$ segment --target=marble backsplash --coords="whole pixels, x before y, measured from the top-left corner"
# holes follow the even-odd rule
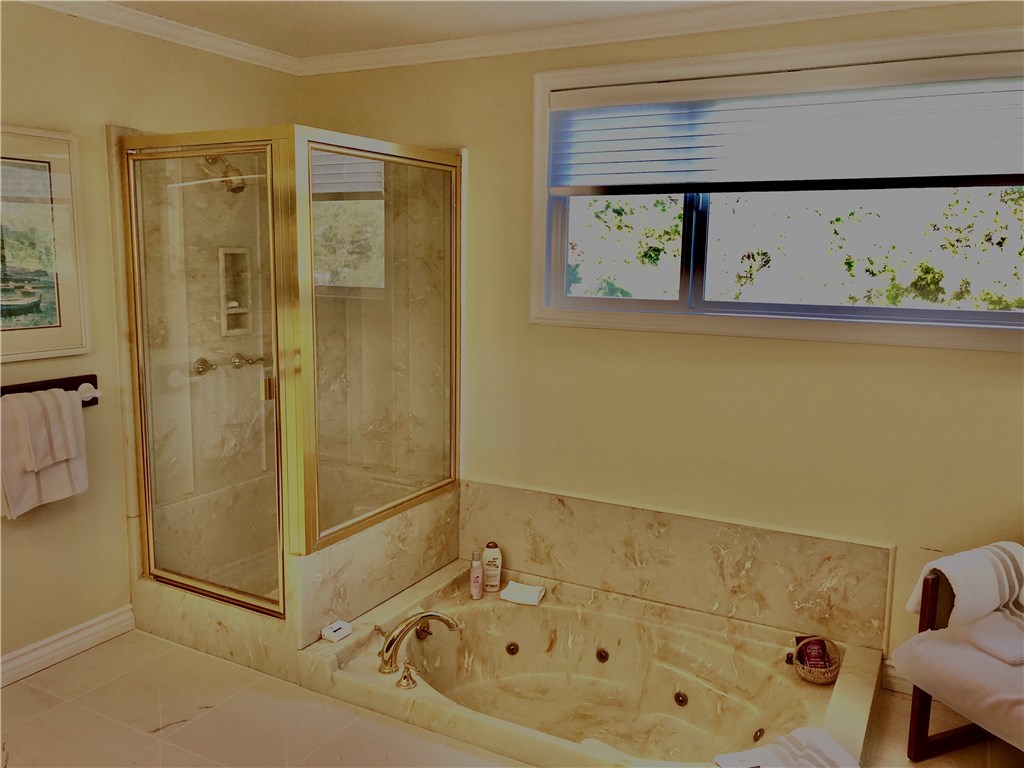
[[[518,571],[807,634],[823,634],[839,641],[881,650],[886,634],[891,548],[840,541],[520,489],[462,481],[459,553],[464,560],[491,539],[501,546],[504,566]]]

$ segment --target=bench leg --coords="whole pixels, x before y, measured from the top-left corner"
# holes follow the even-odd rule
[[[912,697],[907,755],[910,760],[917,762],[986,740],[992,735],[974,723],[951,729],[937,734],[929,735],[929,728],[932,700],[932,696],[914,685]]]

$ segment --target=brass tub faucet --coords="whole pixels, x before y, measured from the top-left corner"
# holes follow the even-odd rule
[[[389,633],[378,625],[374,625],[374,630],[384,637],[384,643],[378,654],[382,659],[378,670],[384,674],[390,674],[398,671],[397,656],[402,643],[405,638],[411,631],[415,630],[418,638],[423,639],[432,633],[428,624],[433,620],[441,622],[451,631],[461,630],[463,626],[455,620],[439,612],[433,611],[425,611],[413,615],[402,621]]]

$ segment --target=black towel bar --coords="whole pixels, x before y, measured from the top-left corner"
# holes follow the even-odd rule
[[[82,384],[90,384],[93,388],[98,389],[98,378],[96,374],[84,374],[68,377],[32,382],[13,384],[7,384],[0,386],[0,395],[31,392],[57,388],[69,391],[77,391]],[[83,407],[89,407],[98,404],[98,397],[94,397],[83,402]]]

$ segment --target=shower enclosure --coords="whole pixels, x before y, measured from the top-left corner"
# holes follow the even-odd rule
[[[138,451],[147,574],[152,578],[274,615],[284,616],[284,552],[300,556],[326,546],[448,488],[455,481],[459,156],[298,126],[126,139],[122,143],[127,225],[130,248]]]

